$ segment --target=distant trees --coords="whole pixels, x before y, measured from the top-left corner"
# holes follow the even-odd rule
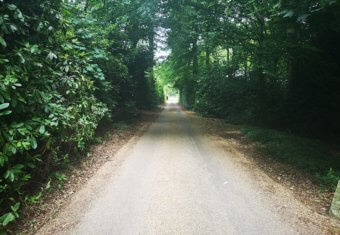
[[[339,123],[340,83],[339,73],[340,65],[339,49],[340,43],[340,1],[328,0],[298,1],[288,0],[277,1],[247,0],[198,1],[164,0],[162,5],[167,13],[163,26],[169,29],[168,44],[172,52],[168,60],[162,66],[172,70],[170,79],[181,92],[182,104],[206,115],[214,115],[234,122],[249,123],[293,130],[299,133],[322,137],[339,137],[340,127]]]

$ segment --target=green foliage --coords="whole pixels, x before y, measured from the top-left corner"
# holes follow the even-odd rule
[[[181,100],[184,106],[194,109],[205,115],[213,115],[235,122],[249,123],[277,128],[278,127],[292,130],[299,134],[329,138],[339,138],[340,131],[338,105],[340,101],[339,57],[340,39],[339,21],[340,5],[339,1],[322,1],[318,0],[302,2],[289,0],[277,1],[242,0],[218,1],[178,1],[163,1],[164,11],[168,12],[164,20],[164,25],[168,32],[168,44],[172,53],[164,65],[163,75],[181,91]]]
[[[331,0],[296,1],[290,0],[275,1],[247,0],[237,0],[187,1],[174,0],[161,2],[164,12],[163,25],[166,29],[168,36],[167,44],[172,54],[159,66],[158,75],[164,83],[172,85],[180,91],[180,102],[187,108],[195,110],[204,115],[218,117],[233,123],[249,124],[283,130],[303,136],[322,138],[337,143],[340,138],[339,112],[340,94],[340,50],[340,2]],[[258,129],[246,131],[249,136],[262,144],[265,152],[280,160],[296,165],[302,169],[306,168],[329,188],[334,186],[339,176],[339,157],[333,157],[326,151],[321,143],[274,132],[262,132]]]
[[[241,128],[241,132],[249,139],[258,144],[257,148],[268,156],[282,162],[294,165],[302,170],[312,173],[317,181],[327,189],[334,190],[340,178],[340,163],[335,155],[330,150],[333,148],[319,141],[311,139],[299,137],[286,133],[278,131],[267,129],[252,127],[249,126]]]
[[[20,207],[20,203],[19,202],[17,203],[13,206],[9,207],[11,208],[11,212],[5,214],[0,217],[0,224],[4,227],[14,220],[19,217],[18,211]]]
[[[152,0],[147,4],[139,2],[132,4],[126,1],[117,2],[44,0],[10,1],[0,1],[0,176],[0,230],[19,217],[19,206],[28,203],[35,203],[42,197],[42,193],[50,187],[50,182],[55,182],[60,188],[66,179],[61,172],[73,158],[85,151],[89,143],[93,141],[93,137],[97,127],[103,119],[107,121],[117,117],[122,113],[135,116],[138,108],[151,108],[158,105],[153,75],[146,76],[153,65],[153,45],[149,42],[145,46],[137,44],[144,40],[153,41],[154,26],[152,19],[146,12],[154,7]],[[47,182],[47,186],[42,186]]]
[[[58,2],[36,3],[30,11],[25,7],[25,3],[4,4],[0,11],[3,17],[1,30],[2,40],[6,42],[1,50],[0,63],[1,70],[0,81],[1,124],[0,145],[0,164],[1,222],[3,227],[17,218],[18,202],[15,201],[24,195],[32,181],[46,176],[50,169],[61,166],[67,159],[63,153],[74,151],[84,150],[86,143],[91,139],[98,124],[107,111],[105,104],[99,102],[94,95],[95,88],[94,83],[97,78],[83,69],[87,63],[88,55],[78,48],[83,45],[76,41],[71,32],[72,28],[64,22],[62,9]],[[69,30],[65,35],[64,30]]]

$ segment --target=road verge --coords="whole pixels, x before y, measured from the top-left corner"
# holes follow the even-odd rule
[[[15,234],[34,234],[45,224],[59,212],[62,208],[68,204],[73,195],[75,195],[96,173],[104,164],[113,160],[120,149],[133,138],[137,138],[143,134],[158,116],[159,112],[142,111],[139,117],[128,122],[119,122],[113,125],[111,125],[105,130],[104,126],[100,132],[101,132],[97,138],[98,144],[91,145],[90,150],[86,156],[71,164],[66,170],[62,172],[65,177],[65,180],[61,186],[58,184],[53,184],[40,200],[33,204],[26,205],[22,213],[21,219],[11,227],[9,232],[13,232]]]

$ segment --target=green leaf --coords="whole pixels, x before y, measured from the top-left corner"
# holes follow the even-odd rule
[[[34,169],[36,166],[32,163],[27,163],[26,166],[32,169]]]
[[[36,137],[32,137],[30,140],[31,145],[33,149],[36,149],[37,147],[37,142],[35,138]]]
[[[33,54],[37,52],[38,52],[39,48],[38,45],[34,45],[30,48],[30,52]]]
[[[25,166],[22,164],[18,164],[13,167],[15,170],[20,170],[24,168]]]
[[[7,170],[5,174],[4,173],[4,178],[7,179],[8,179],[12,182],[13,182],[15,178],[14,174],[12,170]]]
[[[19,56],[20,60],[21,63],[25,63],[26,60],[25,59],[23,55],[19,52],[16,54]]]
[[[12,211],[14,212],[18,211],[18,210],[20,206],[20,202],[17,203],[13,206],[11,206]]]
[[[53,60],[53,59],[57,59],[57,55],[51,52],[50,51],[47,57],[48,59]]]
[[[10,110],[6,110],[8,111],[2,112],[1,111],[0,116],[5,116],[10,114],[13,112]]]
[[[12,10],[13,11],[17,9],[16,5],[12,4],[8,4],[8,6],[7,6],[9,10]]]
[[[13,154],[16,154],[17,152],[17,148],[16,147],[12,145],[12,146],[11,150]]]
[[[51,180],[49,180],[45,187],[45,189],[49,189],[51,185]]]
[[[41,22],[38,24],[37,31],[40,31],[44,26],[42,22]]]
[[[6,41],[3,39],[4,38],[0,36],[0,44],[4,47],[8,46],[7,45]]]
[[[42,67],[44,66],[40,63],[34,62],[33,64],[38,67]]]
[[[43,125],[41,125],[39,129],[39,133],[42,134],[46,133],[45,132],[45,126]]]
[[[7,225],[11,222],[15,220],[15,217],[13,213],[8,213],[4,214],[4,215],[0,217],[0,224],[2,224],[2,226],[6,226]]]
[[[0,104],[0,110],[1,110],[5,109],[9,107],[9,103],[2,103],[4,104]]]
[[[290,11],[287,11],[285,15],[282,17],[289,17],[289,18],[293,16],[294,15],[294,11],[292,10],[288,10]]]
[[[3,167],[8,160],[7,156],[5,155],[0,155],[0,167]]]
[[[14,25],[12,24],[11,23],[10,28],[12,31],[13,32],[17,31],[19,29]]]

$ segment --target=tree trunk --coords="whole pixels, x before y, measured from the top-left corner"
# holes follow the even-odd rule
[[[230,55],[229,48],[227,48],[227,62],[229,65]]]
[[[210,29],[208,25],[207,27],[206,32],[206,41],[205,39],[206,43],[205,41],[206,59],[205,57],[206,68],[209,73],[210,69],[210,54],[209,39],[209,33]]]
[[[193,77],[196,78],[198,74],[198,53],[197,36],[196,36],[193,41],[192,54],[193,65],[192,69]]]
[[[153,71],[154,61],[154,57],[155,41],[155,37],[154,22],[151,22],[149,28],[148,36],[149,44],[149,54],[150,58],[149,59],[150,73],[150,77],[154,83]]]

